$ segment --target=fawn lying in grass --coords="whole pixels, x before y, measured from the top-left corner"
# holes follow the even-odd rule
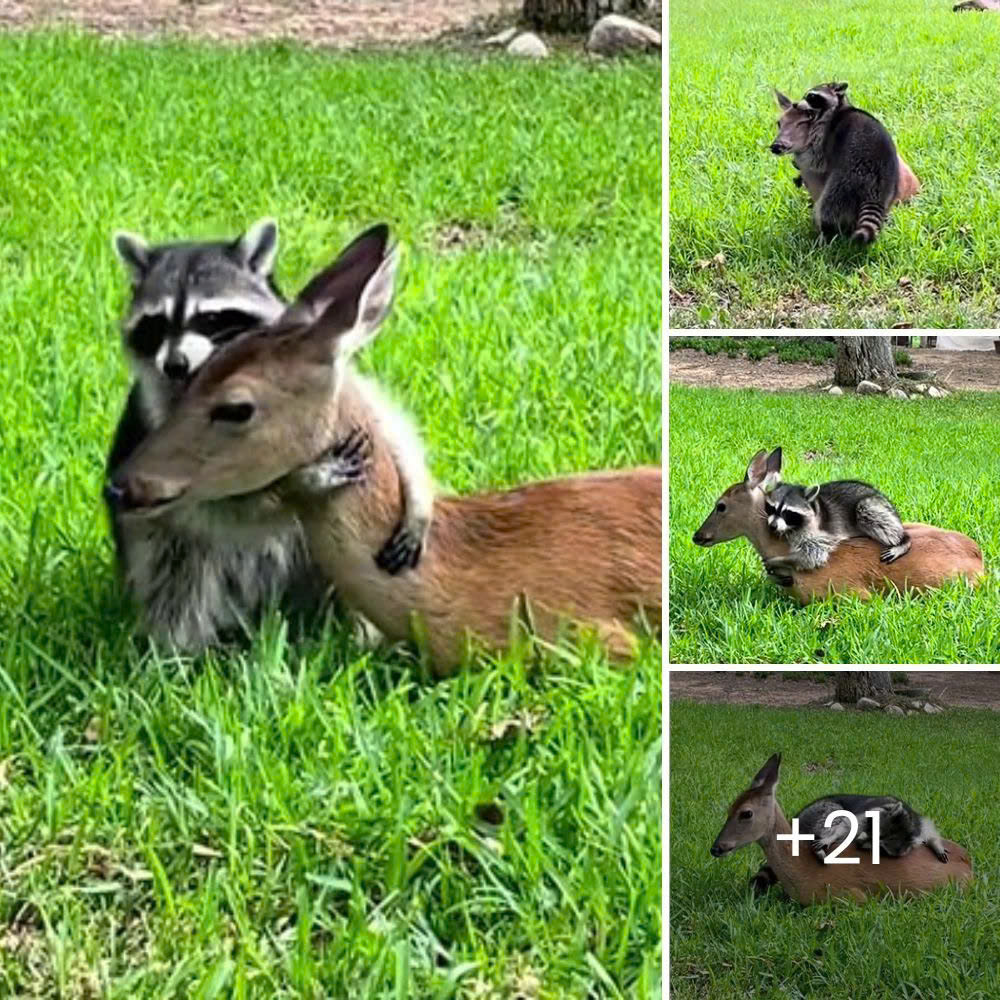
[[[108,492],[129,516],[150,517],[187,503],[270,490],[295,508],[305,529],[312,556],[345,602],[363,613],[391,640],[423,637],[436,673],[447,674],[459,666],[473,637],[494,648],[505,648],[520,624],[548,641],[555,638],[563,622],[596,632],[613,656],[629,657],[638,643],[631,622],[641,617],[658,627],[661,607],[661,470],[653,467],[595,472],[466,497],[436,497],[425,548],[419,562],[394,574],[381,570],[372,559],[404,515],[398,472],[389,455],[413,434],[404,418],[388,409],[371,380],[343,377],[353,353],[372,338],[391,307],[398,253],[388,248],[388,227],[376,226],[362,234],[329,267],[313,278],[275,327],[245,335],[214,355],[197,375],[175,413],[113,475]]]

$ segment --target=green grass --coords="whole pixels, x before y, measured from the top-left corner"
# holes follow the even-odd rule
[[[422,682],[399,655],[364,653],[337,621],[298,636],[272,615],[249,645],[190,660],[163,656],[130,635],[133,622],[117,593],[100,496],[103,460],[128,384],[116,333],[127,284],[109,241],[115,227],[157,239],[235,234],[266,213],[282,224],[278,280],[291,293],[371,221],[387,219],[407,247],[395,316],[363,361],[423,426],[435,477],[461,492],[593,467],[660,461],[660,274],[650,254],[660,235],[659,64],[641,60],[599,69],[573,55],[534,65],[454,54],[331,55],[278,44],[242,50],[183,44],[126,44],[58,33],[0,37],[0,219],[0,337],[5,389],[0,398],[0,892],[0,995],[82,997],[504,997],[519,983],[543,998],[654,996],[660,965],[660,649],[652,644],[631,670],[613,670],[589,647],[565,649],[534,670],[507,659],[437,685]],[[490,725],[519,717],[532,724],[492,740]],[[441,251],[437,234],[459,228],[469,243]]]
[[[967,710],[901,719],[883,715],[671,702],[670,706],[670,873],[671,993],[675,1000],[822,1000],[833,998],[989,1000],[1000,993],[1000,906],[996,890],[1000,872],[1000,779],[995,765],[997,714]],[[773,752],[783,752],[777,799],[789,817],[812,799],[833,792],[896,794],[933,819],[943,835],[969,849],[976,878],[965,895],[948,888],[918,899],[823,904],[805,908],[788,900],[776,885],[764,899],[753,900],[747,881],[765,858],[754,844],[717,860],[708,851],[725,822],[728,807]]]
[[[672,385],[669,396],[670,428],[670,661],[676,663],[1000,663],[1000,628],[996,613],[1000,592],[1000,506],[995,487],[1000,478],[1000,395],[962,392],[942,400],[899,402],[883,398],[703,389]],[[872,482],[891,498],[904,520],[921,521],[971,535],[983,550],[988,577],[975,592],[958,582],[924,596],[876,596],[866,604],[855,597],[835,597],[802,608],[765,579],[758,555],[744,538],[701,549],[690,540],[726,487],[742,480],[750,458],[759,448],[783,447],[785,480],[804,484],[853,477]]]
[[[729,0],[680,0],[670,5],[670,258],[674,327],[886,327],[905,322],[915,327],[994,327],[1000,317],[1000,293],[994,264],[1000,241],[1000,217],[994,209],[1000,192],[1000,130],[993,87],[983,85],[983,70],[1000,46],[1000,17],[955,14],[939,0],[902,0],[888,5],[861,0],[812,0],[776,9],[772,0],[748,0],[735,11]],[[797,100],[817,82],[847,80],[851,101],[881,119],[924,187],[916,200],[893,210],[890,224],[870,250],[857,252],[840,240],[828,248],[817,245],[807,193],[791,184],[794,170],[789,158],[777,159],[767,148],[776,135],[775,87]],[[723,253],[723,267],[711,259]]]

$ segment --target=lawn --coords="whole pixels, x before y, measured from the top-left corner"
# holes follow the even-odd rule
[[[996,610],[1000,596],[1000,504],[995,487],[1000,478],[1000,395],[971,392],[901,404],[887,398],[705,389],[672,385],[669,394],[670,432],[670,619],[669,658],[673,663],[1000,663],[1000,630]],[[891,497],[904,520],[921,521],[969,534],[983,549],[988,577],[975,592],[958,582],[924,596],[876,596],[867,604],[854,597],[834,597],[802,608],[765,580],[760,560],[748,541],[739,539],[701,550],[691,539],[725,488],[742,480],[750,458],[761,448],[783,447],[785,480],[808,484],[852,477],[873,483]]]
[[[1000,903],[996,892],[1000,869],[1000,780],[995,764],[998,719],[994,712],[965,710],[899,719],[885,715],[696,704],[679,700],[670,705],[670,873],[671,993],[674,1000],[822,1000],[833,997],[988,1000],[1000,994]],[[788,900],[776,885],[764,899],[753,900],[747,881],[765,858],[754,844],[717,860],[708,851],[725,822],[728,807],[773,752],[784,753],[777,798],[787,816],[824,793],[849,792],[898,795],[934,820],[942,834],[969,849],[976,878],[966,895],[949,888],[915,900],[823,904],[804,908]]]
[[[117,593],[100,494],[104,456],[128,385],[116,332],[127,284],[109,237],[120,226],[157,240],[237,234],[263,214],[283,227],[277,278],[289,294],[368,223],[386,219],[407,248],[395,314],[363,362],[422,425],[435,477],[460,492],[588,468],[660,461],[660,69],[654,60],[599,67],[567,53],[540,65],[430,50],[341,56],[276,44],[241,50],[177,43],[142,45],[59,33],[0,37],[0,219],[0,343],[5,373],[0,412],[0,995],[83,997],[501,997],[656,996],[660,977],[660,648],[650,644],[632,669],[612,669],[591,647],[563,648],[537,668],[504,659],[437,685],[424,682],[401,655],[363,652],[340,622],[317,623],[302,635],[275,613],[247,643],[193,660],[167,656],[130,635],[134,620]]]
[[[670,5],[670,258],[672,297],[671,324],[676,327],[888,327],[898,323],[921,327],[994,327],[1000,317],[1000,300],[995,263],[1000,240],[1000,129],[994,88],[983,85],[983,69],[1000,49],[1000,16],[956,13],[943,0],[903,0],[878,5],[864,0],[819,0],[783,6],[778,17],[772,0],[748,0],[736,9],[726,0],[678,0]],[[777,88],[796,100],[818,82],[848,81],[851,103],[876,115],[891,132],[900,152],[920,179],[924,190],[914,201],[893,210],[890,224],[870,250],[854,251],[842,239],[827,248],[817,245],[807,193],[792,186],[793,164],[770,153],[778,111],[771,88]]]

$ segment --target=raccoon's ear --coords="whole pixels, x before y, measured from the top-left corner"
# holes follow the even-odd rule
[[[331,265],[313,278],[286,313],[285,320],[309,323],[308,337],[323,346],[333,361],[339,361],[353,354],[373,337],[391,309],[400,255],[398,246],[388,247],[389,227],[379,223],[363,233],[350,244]]]
[[[848,82],[838,82],[831,85],[833,90],[837,95],[841,96],[845,93],[848,88]]]
[[[805,489],[803,494],[806,501],[811,503],[818,495],[820,491],[820,487],[818,484],[810,486]]]
[[[113,244],[117,253],[127,270],[133,285],[138,285],[144,280],[150,265],[148,244],[139,236],[125,231],[118,231],[113,234]]]
[[[792,107],[793,102],[785,95],[776,89],[774,89],[774,94],[779,108],[783,111],[787,110]]]
[[[278,227],[276,221],[270,218],[262,218],[252,225],[233,245],[233,251],[241,265],[258,274],[269,275],[272,271],[278,243]]]

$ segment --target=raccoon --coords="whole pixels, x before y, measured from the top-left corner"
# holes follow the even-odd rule
[[[864,812],[877,810],[879,814],[879,846],[882,853],[895,857],[904,856],[921,844],[927,846],[943,864],[948,861],[948,852],[932,821],[920,815],[902,800],[891,796],[833,795],[820,798],[804,807],[798,815],[800,833],[812,834],[816,838],[812,844],[813,853],[821,860],[850,834],[850,822],[844,817],[839,817],[825,827],[826,818],[836,810],[845,810],[854,814],[858,821],[858,831],[853,845],[863,850],[872,850],[873,821]]]
[[[778,134],[770,148],[775,155],[791,154],[801,177],[814,199],[814,220],[824,239],[844,235],[859,243],[867,244],[876,238],[897,195],[900,181],[899,157],[888,131],[874,116],[851,105],[845,98],[847,83],[820,84],[808,92],[801,102],[794,103],[782,93],[775,91],[777,102],[783,113],[778,122]]]
[[[262,608],[287,598],[293,607],[313,609],[323,604],[322,574],[312,570],[301,527],[272,492],[264,492],[169,513],[157,519],[138,522],[122,517],[107,500],[118,569],[126,590],[140,605],[147,631],[172,648],[195,653],[242,630]],[[287,305],[272,275],[278,234],[276,222],[263,218],[235,240],[169,243],[151,246],[135,234],[117,233],[113,243],[131,278],[132,298],[122,327],[123,349],[135,376],[105,464],[108,476],[168,416],[193,375],[216,348],[246,331],[276,321]],[[395,453],[407,509],[397,532],[375,559],[390,574],[417,563],[429,521],[432,496],[422,456]],[[309,482],[334,488],[349,479],[332,458]]]
[[[868,483],[852,480],[842,480],[806,487],[785,483],[778,484],[765,496],[764,509],[769,529],[791,546],[788,555],[767,560],[764,565],[770,570],[785,568],[809,570],[825,565],[835,547],[844,539],[861,536],[870,537],[886,547],[880,557],[882,562],[891,563],[909,551],[911,541],[894,506],[882,493]]]

